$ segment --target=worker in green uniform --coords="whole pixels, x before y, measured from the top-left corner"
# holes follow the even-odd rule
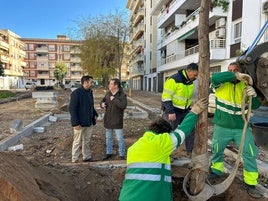
[[[195,103],[191,110],[187,115],[179,126],[173,131],[171,125],[165,120],[161,118],[153,122],[143,136],[128,149],[127,154],[127,168],[125,177],[119,198],[120,201],[172,201],[172,190],[171,167],[170,156],[172,152],[180,146],[193,129],[198,119],[198,114],[202,112],[208,105],[207,99],[201,99]]]
[[[213,74],[211,79],[212,85],[215,90],[216,104],[216,108],[213,120],[214,126],[214,130],[212,142],[212,162],[211,171],[209,178],[222,175],[223,169],[223,151],[232,140],[239,148],[243,131],[244,123],[241,110],[243,99],[243,91],[246,90],[246,94],[253,97],[252,100],[252,109],[256,109],[260,106],[260,102],[254,89],[251,85],[254,83],[249,75],[241,73],[242,69],[237,63],[231,63],[228,67],[228,71]],[[247,127],[242,156],[244,163],[244,169],[243,171],[245,186],[249,195],[256,198],[262,197],[255,187],[257,185],[258,173],[256,158],[258,155],[258,150],[254,142],[251,128]]]

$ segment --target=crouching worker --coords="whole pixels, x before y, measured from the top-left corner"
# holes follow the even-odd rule
[[[191,110],[187,115],[179,126],[173,131],[169,123],[163,119],[159,119],[152,123],[149,128],[140,139],[131,146],[129,148],[127,152],[127,168],[125,177],[119,198],[120,201],[172,201],[172,188],[171,167],[170,156],[174,150],[180,146],[193,129],[198,119],[198,114],[202,112],[208,105],[208,101],[205,99],[201,99],[195,103]]]

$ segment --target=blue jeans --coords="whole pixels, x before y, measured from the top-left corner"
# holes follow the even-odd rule
[[[113,152],[112,147],[113,149],[113,131],[115,131],[117,138],[119,149],[119,155],[121,156],[125,156],[125,142],[123,136],[123,129],[106,129],[106,154],[112,154]]]

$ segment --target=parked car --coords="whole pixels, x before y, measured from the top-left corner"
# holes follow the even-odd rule
[[[81,86],[81,82],[79,81],[72,81],[64,84],[64,89],[66,89],[77,88]]]
[[[26,90],[30,89],[34,89],[36,86],[36,84],[34,83],[27,82],[25,85]]]

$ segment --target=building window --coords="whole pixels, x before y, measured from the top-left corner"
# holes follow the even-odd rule
[[[70,46],[68,45],[64,45],[63,47],[63,51],[70,51]]]
[[[35,71],[30,71],[30,76],[33,77],[35,76]]]
[[[35,54],[33,53],[29,53],[29,59],[35,59]]]
[[[35,68],[36,64],[36,62],[30,62],[30,68]]]
[[[49,56],[49,60],[55,60],[56,57],[54,53],[50,53]]]
[[[49,51],[55,51],[56,50],[55,45],[49,45]]]
[[[63,54],[63,60],[70,60],[70,54]]]
[[[28,47],[29,50],[34,50],[34,44],[29,44]]]
[[[241,42],[241,38],[242,26],[242,22],[237,22],[239,23],[234,24],[234,43],[238,43]]]

